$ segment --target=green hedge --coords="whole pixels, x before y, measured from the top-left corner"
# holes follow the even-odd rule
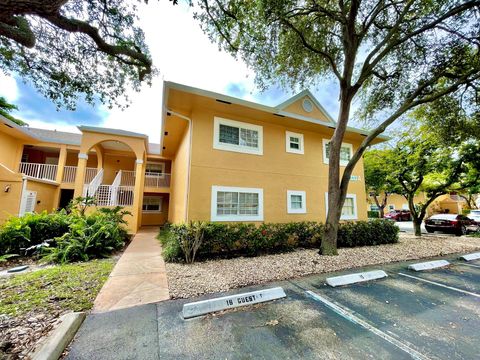
[[[183,261],[192,262],[191,250],[198,244],[198,249],[192,258],[198,259],[219,258],[245,256],[254,256],[271,253],[290,251],[296,248],[319,248],[324,232],[324,225],[316,222],[269,223],[258,226],[243,223],[227,224],[204,222],[194,222],[187,224],[169,225],[160,232],[159,238],[163,247],[163,255],[166,261],[173,262]],[[370,221],[349,222],[341,224],[338,235],[338,247],[345,247],[364,246],[394,243],[398,241],[398,227],[390,221],[374,220]]]
[[[42,243],[46,240],[53,239],[61,236],[68,232],[70,221],[69,216],[65,211],[61,211],[48,214],[46,211],[39,213],[28,213],[21,217],[11,217],[0,229],[0,254],[7,254],[11,253],[20,254],[21,249]]]
[[[88,215],[74,210],[70,214],[63,210],[49,214],[45,212],[39,213],[28,213],[21,217],[11,217],[0,229],[0,256],[7,254],[15,254],[24,255],[23,249],[39,244],[47,240],[52,240],[49,247],[44,247],[39,255],[43,257],[43,261],[63,263],[74,261],[85,261],[95,258],[106,257],[114,251],[122,248],[128,238],[125,225],[124,215],[131,214],[120,207],[102,208]]]
[[[375,219],[380,217],[380,215],[379,211],[368,211],[367,214],[368,218],[370,218]]]

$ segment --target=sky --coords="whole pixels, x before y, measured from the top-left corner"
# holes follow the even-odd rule
[[[152,55],[153,62],[160,74],[154,79],[151,87],[144,85],[139,93],[134,91],[130,94],[131,104],[126,110],[115,109],[111,110],[100,104],[94,107],[88,104],[79,102],[75,111],[62,110],[57,111],[56,106],[37,92],[33,87],[23,82],[21,78],[10,76],[0,73],[0,95],[6,97],[8,101],[18,106],[19,110],[11,114],[25,121],[32,127],[78,132],[77,125],[99,126],[123,129],[148,134],[150,142],[159,142],[160,132],[162,83],[163,79],[220,93],[267,105],[274,106],[295,95],[295,91],[287,91],[275,85],[264,92],[259,92],[254,83],[254,72],[241,61],[224,52],[219,51],[217,44],[212,44],[193,18],[192,9],[183,3],[175,7],[168,1],[153,1],[146,5],[141,5],[139,10],[140,26],[145,32],[146,40]],[[325,82],[317,88],[310,88],[317,99],[334,118],[338,115],[338,87],[332,82]]]

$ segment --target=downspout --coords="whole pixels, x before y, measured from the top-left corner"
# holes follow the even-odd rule
[[[188,158],[187,179],[186,190],[185,209],[186,209],[184,222],[188,222],[189,200],[190,181],[191,163],[192,141],[193,128],[193,124],[192,119],[184,115],[175,112],[167,108],[167,112],[178,117],[187,121],[189,125],[189,143]]]

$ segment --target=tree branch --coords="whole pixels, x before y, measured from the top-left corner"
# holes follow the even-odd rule
[[[80,20],[67,18],[58,13],[57,14],[44,16],[46,17],[44,18],[54,25],[66,31],[82,33],[91,38],[97,46],[100,51],[115,56],[125,56],[137,60],[139,63],[138,67],[140,80],[143,80],[146,75],[150,74],[152,70],[151,66],[152,64],[150,59],[146,55],[141,52],[139,52],[125,46],[112,45],[107,43],[100,35],[98,29],[85,22]]]

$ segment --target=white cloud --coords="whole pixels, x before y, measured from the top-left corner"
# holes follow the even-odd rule
[[[19,97],[18,88],[16,81],[14,78],[4,74],[0,72],[0,96],[1,96],[5,97],[7,101],[12,102],[13,102]]]

